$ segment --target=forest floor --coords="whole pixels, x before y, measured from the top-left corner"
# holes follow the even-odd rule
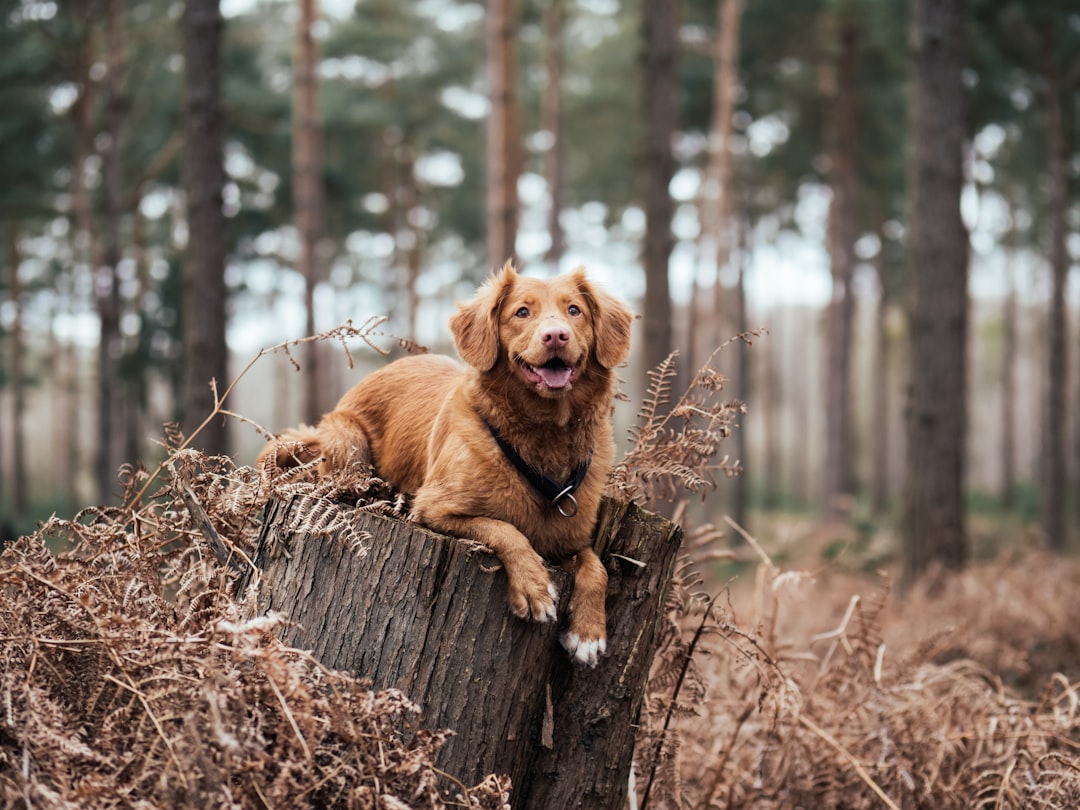
[[[829,527],[791,516],[764,520],[739,544],[733,528],[703,546],[688,538],[689,557],[671,594],[638,739],[631,808],[1075,808],[1080,798],[1080,559],[1040,552],[1023,527],[987,518],[972,520],[977,559],[962,572],[935,572],[902,594],[897,587],[895,538],[868,523]],[[233,594],[230,571],[210,549],[210,523],[235,558],[245,559],[271,488],[259,471],[182,450],[171,455],[169,480],[157,481],[137,510],[88,509],[72,520],[52,519],[37,533],[5,548],[0,566],[0,806],[95,807],[507,807],[507,782],[494,775],[471,789],[438,772],[431,762],[444,737],[416,730],[419,708],[398,692],[372,692],[348,674],[329,671],[305,651],[287,649],[274,635],[279,617],[249,616],[250,594]],[[151,485],[145,473],[130,472],[125,499]]]
[[[830,527],[788,516],[761,520],[757,534],[737,543],[731,530],[720,543],[733,548],[736,559],[697,565],[706,577],[683,590],[686,605],[677,610],[683,638],[699,639],[673,711],[671,679],[656,678],[652,724],[669,719],[670,755],[648,774],[666,806],[713,807],[1053,807],[1076,807],[1080,798],[1080,620],[1080,559],[1042,552],[1021,525],[975,516],[971,528],[975,560],[963,572],[931,571],[923,581],[901,593],[895,537],[885,530],[850,525]],[[712,600],[709,615],[688,596],[696,588]],[[677,663],[678,656],[671,648],[662,650],[658,668],[662,673],[665,657]]]

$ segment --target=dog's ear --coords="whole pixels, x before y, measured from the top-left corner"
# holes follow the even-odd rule
[[[630,309],[618,299],[595,287],[586,278],[584,269],[579,267],[573,272],[572,277],[581,292],[590,302],[594,317],[595,349],[597,361],[605,368],[612,369],[625,362],[629,355],[631,328],[634,316]]]
[[[499,345],[499,314],[504,301],[512,289],[518,277],[517,273],[511,261],[507,261],[501,269],[493,274],[479,289],[471,301],[458,305],[459,309],[450,319],[450,327],[458,353],[465,362],[482,371],[487,371],[494,367],[498,359]]]

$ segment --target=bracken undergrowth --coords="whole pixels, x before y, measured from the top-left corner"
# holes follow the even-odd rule
[[[420,729],[419,710],[399,691],[376,691],[278,640],[279,615],[255,615],[253,550],[264,506],[271,497],[292,498],[297,531],[332,534],[362,553],[371,539],[353,530],[355,509],[405,517],[406,505],[387,485],[359,468],[327,480],[312,480],[305,469],[249,468],[191,450],[192,438],[167,428],[165,461],[155,470],[122,469],[123,507],[87,509],[69,520],[53,518],[0,555],[0,803],[8,808],[507,808],[511,790],[508,779],[493,774],[472,788],[435,769],[434,756],[451,732]],[[683,560],[665,604],[659,644],[640,721],[629,808],[1071,808],[1080,806],[1080,628],[1071,606],[1080,587],[1080,564],[1032,552],[943,576],[898,597],[885,576],[873,583],[828,570],[783,570],[771,561],[762,543],[744,532],[755,565],[751,583],[706,588],[704,575],[715,559],[733,556],[724,533],[704,525],[687,531]],[[673,403],[674,362],[657,368],[627,456],[613,471],[610,493],[646,504],[708,492],[739,467],[719,451],[745,406],[723,398],[724,377],[707,365]],[[371,346],[378,322],[340,328],[317,339],[358,337]],[[228,387],[211,418],[242,417],[225,409]]]

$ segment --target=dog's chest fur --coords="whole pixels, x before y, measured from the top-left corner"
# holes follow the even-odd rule
[[[567,481],[581,463],[588,461],[588,470],[574,494],[578,512],[571,517],[562,514],[522,473],[490,437],[485,440],[486,450],[502,473],[502,486],[478,494],[484,502],[480,510],[483,514],[509,522],[527,536],[538,553],[554,561],[568,558],[590,543],[601,496],[613,460],[614,450],[610,420],[611,399],[582,398],[584,402],[594,403],[591,407],[578,405],[564,425],[547,416],[543,404],[533,412],[494,407],[484,400],[482,385],[471,390],[473,406],[482,420],[489,422],[528,465],[560,484]]]

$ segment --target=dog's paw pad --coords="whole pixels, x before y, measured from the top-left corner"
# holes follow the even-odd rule
[[[595,667],[599,659],[606,651],[606,640],[602,638],[584,641],[577,634],[572,632],[564,635],[561,640],[564,647],[571,656],[575,663],[591,667]]]

